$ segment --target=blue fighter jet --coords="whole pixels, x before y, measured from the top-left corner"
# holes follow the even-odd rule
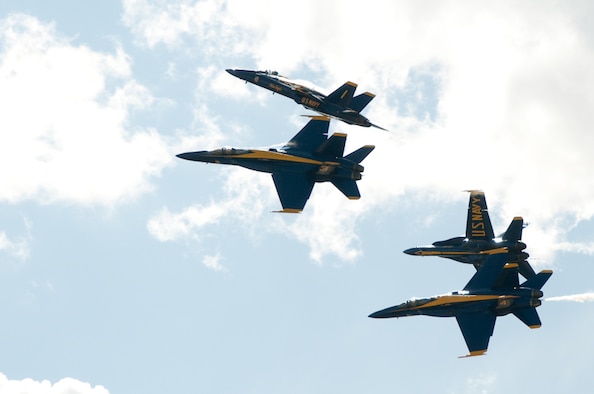
[[[447,240],[434,242],[431,246],[417,247],[404,250],[405,254],[421,256],[437,256],[452,259],[463,263],[472,264],[477,268],[486,258],[486,252],[504,247],[508,250],[508,262],[518,264],[520,273],[527,279],[535,275],[534,271],[527,261],[529,254],[524,251],[527,245],[521,241],[524,226],[522,217],[514,217],[507,230],[500,236],[496,237],[490,220],[484,192],[477,190],[469,190],[470,194],[467,217],[466,235],[452,238]]]
[[[357,84],[351,82],[347,82],[327,96],[319,92],[280,75],[275,71],[257,71],[237,69],[226,69],[230,74],[236,77],[290,98],[307,108],[327,116],[352,124],[364,127],[374,127],[384,129],[372,123],[360,113],[376,95],[368,92],[354,96]]]
[[[280,149],[272,148],[265,150],[225,148],[209,151],[201,151],[178,154],[177,157],[188,160],[210,163],[238,165],[246,168],[271,174],[283,208],[280,212],[297,213],[302,211],[311,193],[315,183],[330,181],[349,199],[359,199],[360,195],[356,182],[361,179],[364,168],[361,163],[375,147],[371,145],[367,145],[343,157],[347,134],[335,133],[328,138],[329,118],[324,116],[314,116],[301,131]]]
[[[544,270],[519,285],[517,264],[506,264],[507,260],[505,249],[497,251],[493,251],[466,285],[463,290],[444,295],[421,299],[413,299],[401,304],[372,313],[369,317],[376,318],[386,318],[422,315],[441,317],[455,317],[470,352],[467,356],[477,356],[485,353],[494,330],[496,318],[512,313],[530,328],[539,328],[542,324],[535,308],[541,305],[540,298],[544,296],[541,289],[553,273],[549,270]]]

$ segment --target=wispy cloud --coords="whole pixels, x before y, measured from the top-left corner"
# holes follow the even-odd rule
[[[3,251],[9,254],[22,260],[24,260],[30,255],[30,250],[29,243],[27,239],[12,240],[8,237],[4,231],[0,231],[0,251]]]
[[[38,381],[28,378],[21,380],[12,380],[7,378],[4,374],[0,373],[0,392],[5,393],[18,393],[41,394],[53,393],[86,394],[109,394],[109,391],[104,387],[100,385],[93,386],[89,383],[84,382],[71,378],[64,378],[53,384],[49,380]]]
[[[547,301],[564,301],[584,303],[585,302],[593,302],[594,300],[594,293],[583,293],[581,294],[569,295],[545,298],[544,300]]]
[[[202,258],[202,263],[208,268],[217,271],[226,271],[226,269],[221,263],[221,256],[218,252],[217,254],[204,256],[203,260]]]

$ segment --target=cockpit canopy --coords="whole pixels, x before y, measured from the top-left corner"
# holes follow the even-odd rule
[[[400,305],[407,308],[415,308],[423,305],[433,300],[426,298],[422,299],[411,299],[407,301],[403,304]]]
[[[211,153],[225,155],[236,155],[249,153],[250,151],[246,149],[238,149],[230,147],[225,147],[216,150]]]

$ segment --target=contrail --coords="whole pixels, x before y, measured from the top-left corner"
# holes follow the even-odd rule
[[[547,301],[567,301],[583,303],[586,302],[590,302],[594,301],[594,293],[582,293],[584,294],[579,294],[562,296],[545,298],[544,300]]]

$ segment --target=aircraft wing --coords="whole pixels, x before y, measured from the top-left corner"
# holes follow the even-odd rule
[[[272,176],[275,186],[283,208],[283,212],[297,213],[302,211],[307,201],[311,194],[315,182],[305,174],[295,173],[297,174],[277,173],[273,173]]]
[[[466,239],[483,240],[491,240],[495,238],[494,232],[492,226],[489,216],[484,192],[471,189],[470,194],[467,218],[466,235]]]
[[[484,354],[487,350],[489,341],[493,333],[496,319],[496,316],[492,313],[488,311],[486,312],[479,312],[462,314],[455,317],[457,321],[470,353],[466,356],[476,356]]]
[[[327,96],[326,100],[333,103],[337,104],[343,107],[348,108],[353,98],[355,91],[358,85],[352,82],[351,82],[347,82]]]

